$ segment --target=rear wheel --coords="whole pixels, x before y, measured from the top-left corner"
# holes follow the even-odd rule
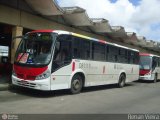
[[[71,87],[70,90],[72,94],[75,94],[80,93],[80,92],[82,89],[83,84],[82,79],[82,77],[78,75],[75,75],[72,79],[71,83]]]
[[[126,77],[125,74],[121,74],[119,78],[118,84],[118,88],[119,86],[121,88],[125,86]]]

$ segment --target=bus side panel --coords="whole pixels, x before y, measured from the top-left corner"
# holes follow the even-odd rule
[[[111,84],[118,83],[119,77],[122,72],[124,72],[126,75],[126,82],[131,82],[135,80],[138,80],[139,76],[139,65],[127,64],[115,63],[107,62],[89,61],[85,60],[81,60],[79,63],[79,68],[83,70],[84,71],[86,75],[85,86],[93,86],[98,85]]]
[[[154,71],[152,72],[151,76],[152,80],[154,80],[155,74],[156,72],[158,76],[157,75],[157,79],[160,79],[160,67],[156,67]]]
[[[139,65],[129,64],[124,64],[124,68],[126,72],[126,82],[131,82],[139,79]]]
[[[111,71],[111,69],[108,70],[110,70],[110,74],[111,74],[115,77],[113,77],[115,82],[113,83],[117,83],[119,79],[119,76],[123,73],[127,74],[126,75],[126,82],[131,82],[135,80],[138,80],[139,76],[139,65],[128,64],[118,63],[114,63],[114,66],[112,65],[112,67],[110,66],[110,68],[114,68],[113,67],[115,68]],[[110,64],[111,65],[111,63],[108,64]]]
[[[85,86],[94,86],[98,85],[111,84],[118,83],[119,77],[122,72],[124,72],[126,75],[126,82],[130,82],[136,80],[138,80],[139,76],[139,67],[138,65],[128,64],[114,63],[108,62],[104,62],[85,60],[72,60],[71,64],[70,64],[66,66],[62,67],[51,75],[51,90],[66,89],[68,89],[70,86],[72,77],[77,73],[75,72],[73,72],[79,70],[78,69],[84,72],[85,74]],[[75,70],[73,71],[72,64],[74,61],[75,63]]]
[[[72,75],[72,67],[70,63],[69,65],[62,67],[56,71],[51,74],[51,90],[65,89],[69,88],[71,73]]]
[[[117,80],[119,76],[118,71],[114,69],[114,63],[103,62],[93,61],[89,61],[85,60],[87,61],[82,60],[84,61],[81,60],[79,68],[82,69],[86,74],[85,86],[92,86],[99,85],[110,84],[117,83]]]
[[[156,67],[155,72],[156,73],[157,73],[158,77],[157,75],[158,78],[156,79],[160,79],[160,67]]]
[[[86,82],[85,86],[91,86],[100,85],[113,83],[117,82],[113,80],[118,79],[117,78],[116,75],[113,75],[114,67],[113,68],[114,64],[113,66],[114,63],[107,64],[109,63],[105,62],[91,61],[90,61],[82,61],[82,65],[83,63],[84,65],[80,66],[86,74]],[[84,66],[86,64],[87,67]]]
[[[157,67],[158,79],[160,79],[160,67]]]

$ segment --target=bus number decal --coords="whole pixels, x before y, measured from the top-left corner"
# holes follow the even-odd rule
[[[79,68],[84,68],[82,69],[87,68],[87,69],[91,68],[91,64],[87,63],[79,63]]]

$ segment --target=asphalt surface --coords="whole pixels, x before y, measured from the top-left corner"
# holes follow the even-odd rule
[[[49,92],[45,92],[17,87],[13,87],[6,91],[0,91],[0,113],[4,113],[25,114],[131,114],[160,113],[160,82],[155,83],[135,81],[126,85],[124,88],[119,88],[115,85],[106,85],[102,86],[85,88],[80,94],[72,95],[66,90],[55,91]]]

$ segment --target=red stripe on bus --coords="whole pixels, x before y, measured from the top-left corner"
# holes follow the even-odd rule
[[[106,41],[102,40],[99,40],[99,42],[106,44]]]
[[[139,53],[140,56],[150,56],[152,54],[146,53]]]
[[[35,80],[36,77],[41,74],[48,69],[47,65],[46,67],[37,68],[29,67],[25,67],[16,65],[12,66],[14,67],[14,70],[17,75],[18,78],[26,80]]]
[[[105,66],[103,66],[103,75],[105,72]]]
[[[75,62],[72,62],[72,72],[74,72],[75,68]]]

